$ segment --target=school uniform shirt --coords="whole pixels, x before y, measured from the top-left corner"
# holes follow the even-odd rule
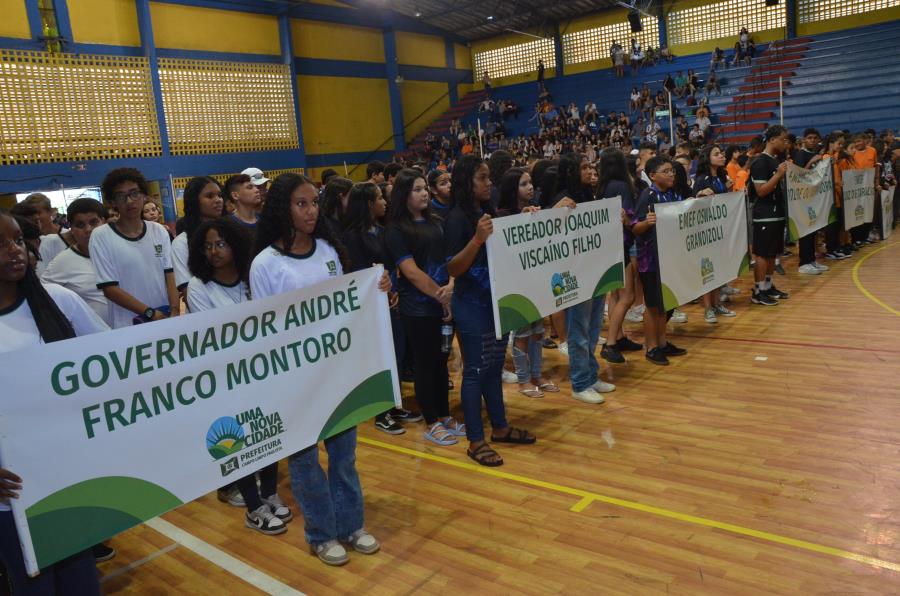
[[[783,184],[779,183],[771,194],[765,197],[758,197],[755,184],[765,184],[775,175],[780,162],[774,157],[766,153],[761,153],[752,163],[750,169],[750,182],[748,186],[749,197],[753,205],[753,223],[761,223],[783,221],[785,217],[785,198]]]
[[[245,228],[251,233],[255,233],[259,218],[257,214],[257,219],[253,223],[249,223],[241,219],[233,212],[227,216]]]
[[[446,265],[446,256],[442,228],[437,222],[421,220],[415,222],[415,232],[397,224],[391,224],[386,228],[385,237],[388,256],[391,263],[399,269],[401,263],[412,258],[418,268],[440,286],[446,285],[449,281]],[[416,317],[439,317],[443,315],[443,306],[433,298],[423,293],[409,280],[404,276],[398,274],[399,311],[401,315]]]
[[[432,213],[442,220],[446,220],[448,216],[451,209],[451,205],[447,205],[434,198],[431,198],[430,205]]]
[[[600,200],[620,196],[622,201],[622,208],[630,219],[634,222],[635,214],[635,200],[629,185],[620,180],[610,180],[599,196]],[[634,245],[635,237],[631,231],[630,226],[625,226],[623,233],[623,239],[624,255],[627,263],[631,247]]]
[[[23,295],[19,300],[9,307],[0,310],[0,353],[11,352],[43,343],[31,310]],[[97,315],[77,294],[59,285],[46,283],[44,287],[52,299],[72,325],[77,336],[108,331],[109,328]],[[0,511],[9,511],[10,507],[7,502],[0,500]]]
[[[39,252],[44,269],[52,262],[55,257],[68,248],[69,244],[65,240],[62,235],[62,229],[59,233],[49,234],[40,236],[40,245]]]
[[[643,235],[636,235],[638,271],[642,273],[658,271],[658,258],[655,226],[648,229]],[[684,199],[673,190],[664,192],[653,185],[641,192],[635,208],[635,223],[646,221],[650,206],[663,203],[680,201]]]
[[[315,239],[312,249],[304,254],[298,254],[282,252],[274,246],[269,246],[257,255],[252,262],[249,276],[251,295],[257,299],[311,286],[331,278],[341,276],[343,271],[338,254],[332,246],[322,239]]]
[[[715,194],[721,194],[727,191],[727,183],[718,177],[710,175],[701,175],[696,178],[693,185],[693,195],[696,196],[703,190],[708,189],[712,189]]]
[[[374,264],[384,264],[386,269],[390,270],[393,268],[389,262],[384,245],[384,228],[377,225],[365,232],[353,231],[344,232],[341,236],[341,240],[347,251],[350,262],[347,272],[354,272],[369,268]]]
[[[794,151],[792,158],[795,165],[802,168],[806,168],[807,165],[817,153],[808,151],[804,148],[801,148]]]
[[[229,285],[213,280],[205,283],[194,275],[188,283],[187,302],[190,312],[194,313],[245,302],[249,300],[249,286],[241,280]]]
[[[469,269],[461,275],[455,278],[454,294],[457,299],[477,308],[492,308],[488,265],[485,245],[481,245]],[[475,233],[476,225],[470,221],[464,211],[456,206],[450,213],[444,227],[447,262],[464,249]]]
[[[150,307],[157,308],[168,305],[169,301],[165,279],[165,274],[172,271],[172,247],[166,227],[154,222],[143,222],[143,232],[136,238],[127,238],[118,231],[114,222],[99,227],[92,232],[89,243],[90,259],[97,275],[97,287],[117,286]],[[117,328],[131,326],[136,314],[108,300],[110,327]]]
[[[106,324],[110,325],[108,301],[97,286],[97,275],[89,257],[80,252],[76,246],[71,246],[59,254],[48,264],[41,277],[41,282],[57,284],[71,290],[83,299]]]
[[[176,288],[181,289],[187,285],[192,276],[188,267],[189,249],[189,245],[186,232],[182,232],[175,237],[171,244],[172,254],[172,258]]]

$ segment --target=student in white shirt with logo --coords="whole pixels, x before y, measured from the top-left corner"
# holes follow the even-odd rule
[[[176,236],[172,243],[172,257],[176,290],[183,292],[191,278],[191,274],[188,267],[189,244],[195,232],[202,222],[225,216],[223,192],[222,188],[214,178],[207,176],[199,176],[191,179],[185,188],[183,204],[184,206],[183,231]]]

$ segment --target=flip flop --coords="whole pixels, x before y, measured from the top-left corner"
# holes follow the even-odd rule
[[[519,389],[518,392],[530,398],[542,398],[544,395],[543,391],[536,387],[529,389]]]
[[[537,438],[526,430],[513,427],[509,427],[509,433],[505,436],[501,437],[491,436],[491,441],[499,443],[528,444],[534,444]]]
[[[547,382],[538,386],[539,389],[546,392],[555,393],[560,391],[559,387],[555,383],[551,382]]]

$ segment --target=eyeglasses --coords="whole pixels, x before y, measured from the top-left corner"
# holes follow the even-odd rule
[[[220,240],[213,243],[205,243],[203,246],[205,251],[207,252],[211,251],[215,248],[221,250],[229,247],[228,243],[224,240]]]
[[[127,201],[132,201],[143,200],[145,194],[141,190],[136,188],[126,193],[115,193],[113,196],[113,200],[119,203],[123,203]]]
[[[670,175],[674,175],[675,172],[674,169],[668,168],[664,169],[660,169],[653,173],[657,174]]]

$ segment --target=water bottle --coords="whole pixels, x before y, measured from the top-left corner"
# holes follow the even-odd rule
[[[442,353],[449,353],[451,350],[453,335],[453,326],[449,323],[444,323],[441,328],[441,349]]]

